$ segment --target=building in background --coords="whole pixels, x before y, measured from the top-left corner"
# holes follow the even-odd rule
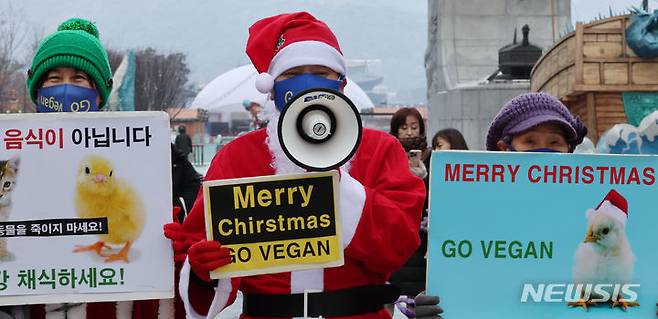
[[[363,127],[385,131],[386,132],[390,132],[390,124],[393,114],[403,107],[415,108],[419,111],[427,128],[428,118],[428,110],[426,105],[408,105],[397,104],[393,105],[377,106],[371,108],[361,110],[361,118]]]
[[[526,23],[531,30],[529,41],[537,47],[548,48],[558,39],[559,35],[570,22],[570,0],[428,0],[428,43],[426,55],[429,118],[428,123],[428,136],[443,128],[452,127],[462,132],[469,146],[475,149],[484,149],[484,137],[489,124],[504,103],[519,94],[530,91],[530,83],[528,79],[496,77],[499,66],[499,49],[512,44],[516,28],[520,30]]]
[[[208,121],[209,116],[207,110],[196,108],[197,109],[181,108],[168,108],[167,111],[170,117],[171,128],[175,128],[181,125],[185,125],[187,134],[191,137],[194,144],[205,143],[206,129],[206,124]]]
[[[387,87],[382,84],[384,77],[377,74],[372,70],[372,66],[381,64],[381,60],[377,59],[367,59],[361,60],[351,59],[346,61],[349,75],[351,80],[355,82],[368,96],[374,105],[385,105],[389,103],[389,99],[394,96],[394,92],[390,92]]]

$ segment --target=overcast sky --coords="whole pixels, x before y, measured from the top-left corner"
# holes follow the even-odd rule
[[[391,101],[401,103],[426,103],[424,55],[427,38],[427,0],[242,0],[238,1],[214,0],[113,0],[109,1],[91,0],[0,0],[0,11],[10,3],[25,24],[41,30],[47,34],[53,32],[59,23],[72,16],[86,17],[96,22],[104,44],[115,49],[155,47],[163,51],[186,53],[192,73],[190,78],[198,84],[207,83],[220,74],[238,66],[249,62],[244,50],[249,25],[260,18],[283,12],[306,10],[328,23],[339,38],[343,52],[348,59],[380,59],[380,63],[374,65],[373,71],[385,77],[384,84],[398,95]],[[616,13],[634,5],[639,5],[640,0],[572,0],[572,16],[574,20],[589,20],[599,13],[607,14],[610,5]],[[650,0],[652,9],[658,7],[658,0]]]
[[[572,0],[572,21],[579,21],[587,22],[596,16],[600,13],[603,15],[608,16],[611,7],[614,13],[619,13],[624,12],[628,9],[634,6],[636,7],[640,7],[642,2],[641,0]],[[658,0],[649,0],[649,6],[650,12],[658,7]]]

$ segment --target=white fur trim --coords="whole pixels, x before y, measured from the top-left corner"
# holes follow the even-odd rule
[[[306,290],[311,289],[320,291],[324,289],[324,269],[313,269],[309,270],[295,271],[291,272],[291,294],[302,293]]]
[[[189,280],[191,273],[191,266],[186,258],[180,273],[179,288],[179,293],[184,304],[184,307],[188,318],[194,319],[209,318],[215,318],[223,309],[226,305],[229,297],[232,290],[231,279],[222,279],[218,280],[218,284],[215,290],[215,295],[208,311],[208,316],[203,316],[195,311],[189,301]]]
[[[325,42],[309,40],[292,43],[282,48],[274,57],[271,62],[267,73],[268,73],[275,79],[281,74],[287,70],[296,67],[306,65],[319,65],[328,67],[342,75],[346,75],[346,64],[343,55],[335,48]]]
[[[267,137],[266,142],[271,155],[272,155],[272,161],[271,165],[277,174],[289,174],[306,172],[306,171],[296,165],[288,158],[283,150],[278,137],[278,122],[280,113],[277,112],[271,115],[271,119],[267,127]]]
[[[131,319],[132,317],[133,305],[133,301],[120,301],[116,303],[116,318],[119,319]]]
[[[620,209],[612,204],[606,199],[599,207],[598,209],[594,210],[591,209],[587,211],[586,215],[589,220],[591,218],[596,215],[593,213],[599,214],[603,214],[612,218],[618,221],[623,225],[625,225],[627,220],[627,215]]]
[[[175,318],[175,308],[174,301],[173,297],[168,299],[160,299],[159,301],[158,312],[158,319],[171,319]]]
[[[366,194],[364,186],[350,175],[346,169],[341,168],[341,177],[339,185],[340,193],[340,212],[342,236],[342,242],[343,248],[347,247],[351,241],[355,233],[357,227],[365,204]]]

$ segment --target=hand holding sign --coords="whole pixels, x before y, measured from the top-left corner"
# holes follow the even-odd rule
[[[182,226],[177,222],[165,224],[163,228],[165,237],[172,240],[172,244],[174,252],[174,262],[183,262],[186,258],[188,249],[195,243],[205,239],[203,235],[196,233],[192,233],[186,232],[182,230]]]
[[[211,281],[209,272],[223,266],[231,263],[231,256],[228,248],[222,246],[219,242],[203,240],[191,246],[188,252],[190,265],[195,274],[200,278],[207,282]]]
[[[443,313],[443,309],[438,305],[440,300],[438,296],[426,295],[423,291],[414,298],[415,308],[415,318],[419,319],[441,319],[440,313]]]

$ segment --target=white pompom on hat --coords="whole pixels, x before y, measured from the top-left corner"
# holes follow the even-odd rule
[[[247,43],[246,52],[259,73],[256,80],[256,89],[263,94],[271,92],[276,78],[288,69],[305,65],[319,65],[328,67],[340,74],[345,76],[346,68],[345,60],[335,36],[326,24],[306,12],[298,12],[294,13],[283,14],[262,19],[253,24],[249,29],[249,37]]]

